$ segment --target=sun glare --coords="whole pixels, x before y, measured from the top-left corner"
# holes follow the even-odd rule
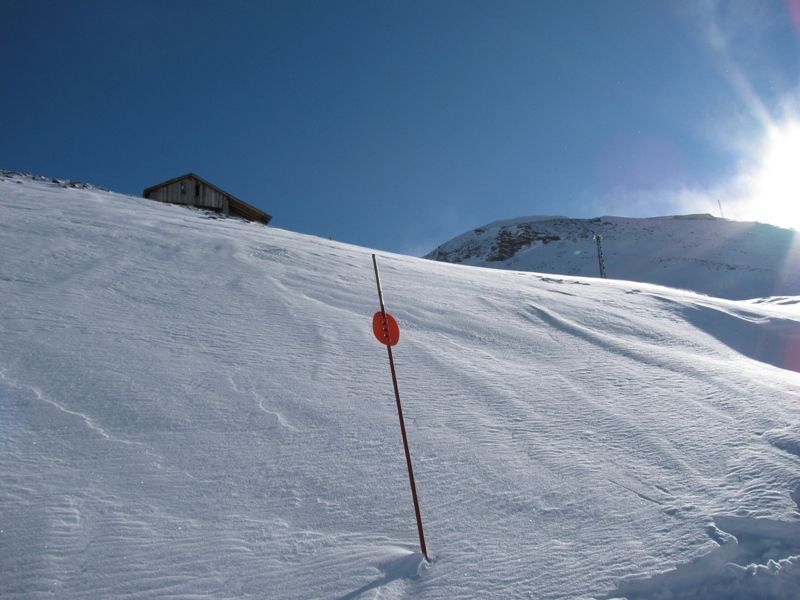
[[[800,121],[793,120],[782,125],[773,127],[766,137],[762,153],[762,157],[751,177],[748,185],[747,212],[751,213],[756,219],[785,227],[791,227],[800,230]]]

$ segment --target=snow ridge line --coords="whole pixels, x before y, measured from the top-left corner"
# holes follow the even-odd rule
[[[4,371],[0,371],[0,381],[9,387],[21,390],[28,390],[37,398],[41,401],[52,406],[65,414],[78,418],[83,421],[88,428],[103,438],[109,441],[127,445],[134,445],[144,447],[147,454],[153,454],[146,443],[127,440],[116,437],[112,435],[102,427],[95,422],[93,418],[83,413],[69,409],[56,401],[48,397],[37,388],[28,384],[23,384],[8,377]],[[163,458],[155,455],[158,458]]]
[[[240,388],[233,376],[229,374],[227,377],[233,390],[238,394],[249,395],[255,399],[259,409],[263,412],[271,417],[283,428],[297,433],[298,429],[288,422],[284,416],[277,411],[269,409],[264,406],[264,398],[258,395],[256,391],[252,390],[245,390]]]
[[[93,421],[92,418],[82,413],[67,408],[57,402],[47,397],[36,387],[26,384],[22,384],[8,378],[4,371],[0,371],[0,380],[10,387],[22,390],[27,390],[33,393],[39,400],[51,405],[63,413],[80,418],[92,430],[104,438],[109,440],[113,439],[111,435]]]

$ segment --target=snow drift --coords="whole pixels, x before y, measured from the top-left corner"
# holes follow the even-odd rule
[[[612,598],[709,598],[796,598],[799,583],[800,379],[797,369],[800,318],[791,297],[739,303],[641,283],[470,268],[388,254],[380,256],[384,293],[403,333],[395,355],[432,564],[421,561],[385,354],[372,336],[370,319],[377,306],[369,250],[146,200],[5,174],[0,181],[0,588],[4,598]]]

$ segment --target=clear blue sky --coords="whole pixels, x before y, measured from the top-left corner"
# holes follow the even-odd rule
[[[421,254],[461,232],[497,219],[546,214],[586,217],[607,214],[643,216],[685,211],[717,212],[717,194],[737,194],[729,182],[745,181],[770,124],[793,123],[800,103],[800,2],[791,0],[729,2],[633,0],[541,1],[237,1],[0,0],[0,168],[90,181],[121,192],[138,194],[148,186],[191,170],[274,215],[275,226],[388,250]]]

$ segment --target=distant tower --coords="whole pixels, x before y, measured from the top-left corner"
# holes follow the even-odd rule
[[[600,273],[600,278],[606,278],[605,264],[603,252],[602,247],[602,235],[594,235],[594,239],[596,240],[599,265]]]

